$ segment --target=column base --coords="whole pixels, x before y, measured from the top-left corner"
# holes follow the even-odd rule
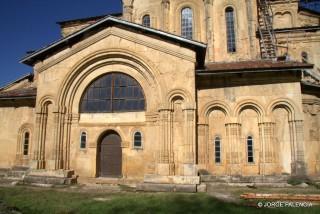
[[[276,175],[281,174],[281,169],[278,163],[261,163],[259,166],[260,169],[259,174],[262,175]]]
[[[292,171],[292,175],[294,176],[301,177],[306,177],[307,173],[306,172],[307,167],[305,162],[301,161],[296,161],[291,164]]]
[[[234,175],[232,176],[239,175],[239,176],[242,175],[241,166],[242,168],[241,164],[229,164],[227,167],[228,175]]]
[[[197,166],[194,164],[182,164],[183,170],[183,176],[197,176]]]
[[[174,173],[174,164],[164,163],[159,163],[158,166],[158,175],[167,176],[171,175],[172,173],[173,171]]]

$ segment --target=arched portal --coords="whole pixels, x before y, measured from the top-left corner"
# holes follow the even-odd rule
[[[97,177],[121,177],[122,175],[122,157],[121,138],[117,132],[113,131],[108,131],[101,137],[99,141],[100,141],[97,148]]]

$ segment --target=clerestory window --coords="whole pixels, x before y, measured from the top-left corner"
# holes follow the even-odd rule
[[[181,36],[188,39],[192,39],[193,37],[193,12],[191,8],[183,8],[181,12]]]
[[[234,15],[234,9],[231,7],[227,7],[225,11],[226,25],[227,44],[227,50],[229,53],[236,52],[236,39],[235,32]]]
[[[142,25],[146,27],[150,27],[151,26],[151,22],[150,15],[145,15],[144,17],[143,15],[142,21]]]

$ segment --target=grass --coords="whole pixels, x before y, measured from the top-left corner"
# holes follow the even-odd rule
[[[141,214],[154,213],[181,213],[185,214],[190,213],[244,213],[248,214],[253,213],[278,213],[320,213],[320,207],[304,208],[299,209],[295,208],[261,209],[243,204],[236,204],[224,202],[216,199],[206,194],[190,194],[168,193],[135,193],[131,192],[113,193],[86,191],[79,192],[68,189],[51,189],[22,187],[0,187],[0,201],[5,204],[7,208],[14,209],[26,214],[30,213],[35,214],[40,213],[51,214],[74,213],[79,214],[84,213],[88,214],[111,213],[137,213]],[[2,211],[0,207],[0,213],[7,213]]]

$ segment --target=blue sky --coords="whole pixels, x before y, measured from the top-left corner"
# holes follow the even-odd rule
[[[0,70],[1,74],[0,83],[0,87],[28,73],[32,72],[32,67],[27,66],[19,63],[19,60],[25,55],[26,51],[39,49],[60,38],[59,26],[55,22],[66,20],[107,14],[114,12],[121,12],[121,0],[0,0],[0,18],[1,22],[0,45]]]

